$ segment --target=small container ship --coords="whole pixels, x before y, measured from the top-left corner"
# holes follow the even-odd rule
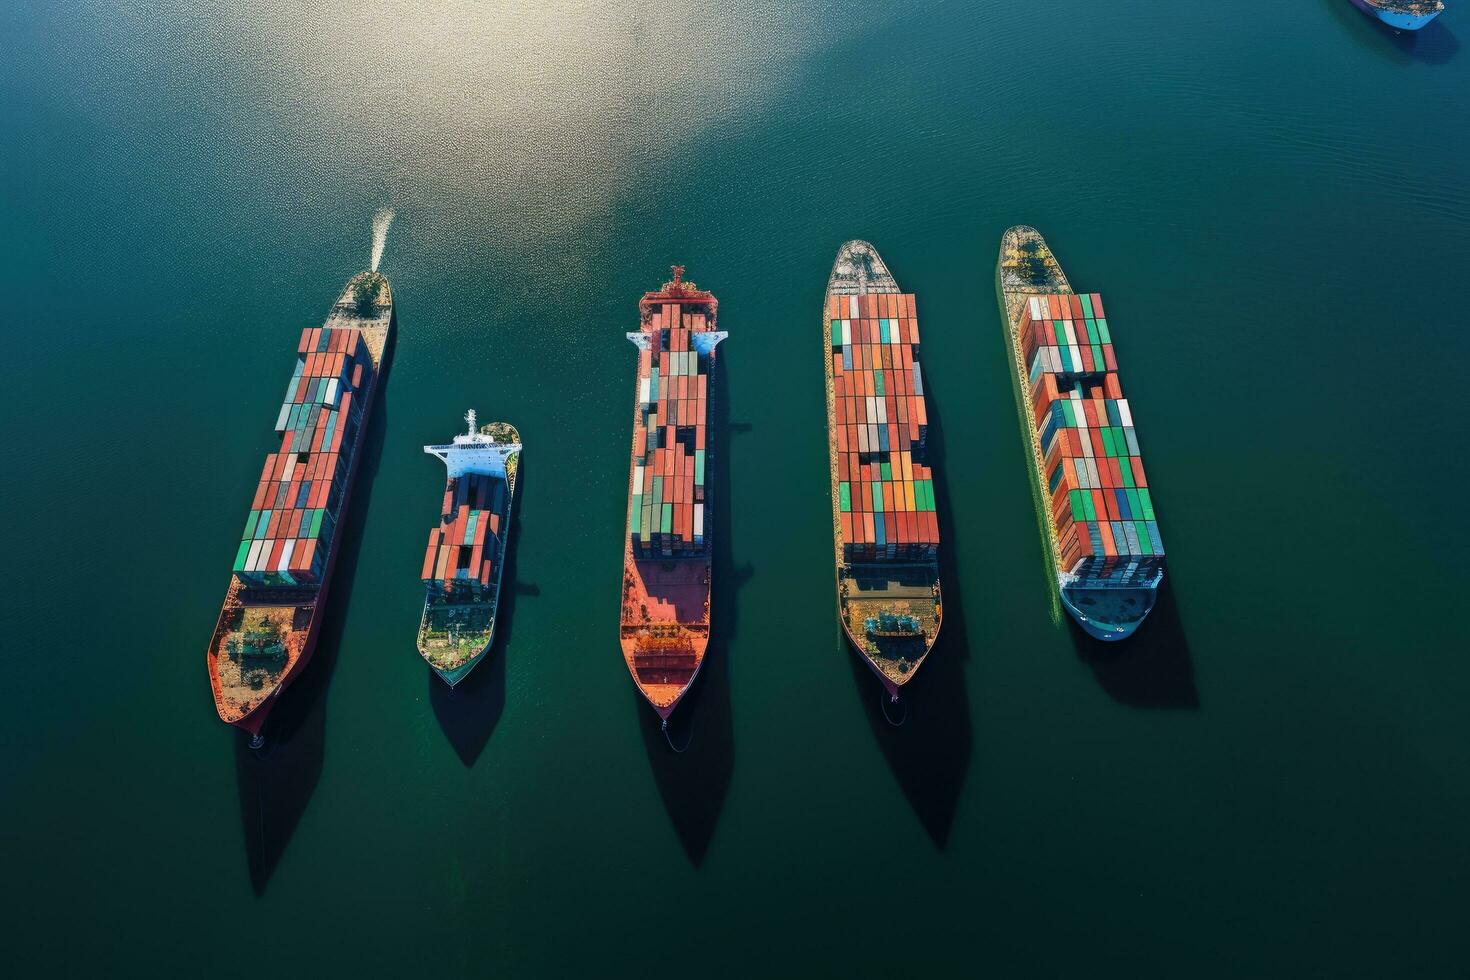
[[[625,662],[636,685],[667,727],[667,720],[700,671],[709,639],[711,579],[711,469],[714,463],[707,423],[709,398],[718,345],[728,334],[716,328],[717,301],[712,294],[682,280],[683,266],[672,266],[673,278],[658,291],[646,293],[639,302],[640,328],[625,335],[639,349],[621,602],[620,644]]]
[[[903,292],[872,244],[856,239],[841,245],[828,284],[824,303],[823,334],[838,616],[850,643],[877,676],[893,703],[932,649],[942,622],[942,604],[938,563],[939,534],[933,473],[926,457],[928,430],[915,295]]]
[[[469,430],[446,444],[424,446],[424,452],[445,462],[448,473],[438,525],[430,531],[420,574],[427,593],[417,641],[419,653],[437,675],[452,687],[467,677],[492,644],[520,454],[522,449],[517,429],[502,421],[479,427],[474,409],[465,415]]]
[[[262,745],[261,729],[278,697],[308,665],[320,633],[327,596],[341,543],[340,524],[348,508],[374,400],[397,323],[388,279],[374,270],[352,277],[321,327],[304,329],[300,337],[294,367],[274,428],[281,441],[277,451],[267,455],[237,551],[225,600],[207,651],[207,665],[219,719],[249,732],[253,748]]]
[[[1129,403],[1121,391],[1110,325],[1099,294],[1076,294],[1042,236],[1033,228],[1018,225],[1004,233],[997,269],[997,287],[1029,453],[1038,512],[1062,605],[1090,636],[1110,642],[1131,636],[1152,609],[1164,571],[1164,550]]]
[[[1442,0],[1349,0],[1352,4],[1369,16],[1397,30],[1417,31],[1436,18],[1445,9]]]

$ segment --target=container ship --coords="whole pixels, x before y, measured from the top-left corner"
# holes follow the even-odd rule
[[[1350,0],[1352,4],[1368,15],[1397,30],[1417,31],[1436,18],[1445,9],[1442,0]]]
[[[997,269],[997,287],[1029,455],[1038,513],[1062,605],[1089,635],[1108,642],[1131,636],[1153,607],[1164,570],[1164,551],[1129,403],[1121,391],[1109,322],[1099,294],[1076,294],[1042,236],[1033,228],[1018,225],[1004,233]]]
[[[933,473],[926,455],[928,431],[914,294],[903,292],[873,246],[855,239],[841,246],[828,283],[824,306],[823,335],[838,614],[849,641],[878,677],[893,703],[933,647],[941,624],[942,604],[938,563],[939,534]]]
[[[321,327],[302,330],[294,367],[274,428],[281,445],[266,456],[232,569],[232,577],[206,656],[215,705],[221,720],[249,732],[254,748],[262,744],[261,730],[276,700],[309,663],[318,638],[335,563],[341,549],[340,524],[347,511],[374,400],[397,323],[388,279],[375,271],[352,277]]]
[[[716,329],[716,297],[682,279],[683,266],[673,266],[673,278],[658,291],[646,293],[639,302],[640,327],[625,336],[639,349],[621,604],[620,645],[634,682],[667,727],[668,719],[702,667],[710,632],[711,556],[711,465],[707,420],[716,349],[727,333]]]
[[[475,410],[465,415],[468,431],[447,444],[424,446],[424,451],[444,462],[448,472],[438,525],[430,531],[421,572],[427,594],[417,640],[418,651],[436,674],[453,688],[468,675],[492,645],[521,446],[517,429],[502,421],[479,427]]]

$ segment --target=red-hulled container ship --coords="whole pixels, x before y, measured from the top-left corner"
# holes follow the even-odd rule
[[[716,297],[682,280],[683,266],[673,266],[673,279],[659,291],[646,293],[639,302],[640,326],[626,336],[639,349],[622,588],[620,638],[624,659],[635,683],[665,724],[703,664],[710,629],[711,559],[710,467],[714,464],[706,418],[717,347],[727,334],[716,329]]]
[[[876,674],[893,702],[933,647],[941,624],[942,606],[938,560],[939,537],[933,472],[927,456],[928,430],[915,295],[903,292],[872,244],[853,239],[840,247],[827,287],[822,328],[828,416],[829,454],[839,620],[852,646]]]
[[[218,717],[250,733],[254,747],[261,745],[261,729],[280,694],[307,667],[317,641],[336,559],[341,550],[340,523],[347,511],[374,400],[396,324],[389,280],[375,271],[362,273],[350,280],[322,326],[302,331],[293,372],[274,427],[281,445],[266,457],[233,565],[231,581],[206,656]]]

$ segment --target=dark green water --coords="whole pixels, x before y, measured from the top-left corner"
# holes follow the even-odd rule
[[[1342,0],[1119,5],[1077,1],[920,3],[903,12],[820,4],[400,4],[370,15],[340,4],[12,3],[0,13],[0,285],[8,302],[0,361],[5,695],[0,780],[4,960],[19,971],[183,974],[814,975],[1444,976],[1465,971],[1470,672],[1464,639],[1466,260],[1470,253],[1467,9],[1459,3],[1411,44],[1377,29]],[[272,720],[272,751],[259,762],[215,719],[202,657],[300,327],[319,324],[342,282],[367,263],[371,214],[397,208],[383,267],[397,291],[400,331],[323,647]],[[818,309],[837,244],[857,236],[874,242],[921,307],[946,545],[946,627],[897,733],[878,716],[877,685],[840,644],[833,614]],[[1078,288],[1104,293],[1170,552],[1169,595],[1135,640],[1107,658],[1052,621],[991,281],[998,240],[1017,221],[1043,230]],[[633,689],[615,645],[636,299],[677,261],[721,300],[725,429],[714,657],[681,722],[693,748],[674,757]],[[449,437],[467,407],[517,424],[528,448],[509,599],[496,653],[451,702],[414,653],[420,550],[444,477],[420,446]],[[1169,307],[1203,298],[1209,312],[1180,321]]]

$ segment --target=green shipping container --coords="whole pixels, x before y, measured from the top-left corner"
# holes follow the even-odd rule
[[[1142,514],[1145,520],[1155,522],[1156,518],[1151,499],[1150,491],[1146,488],[1139,488],[1137,491]]]

